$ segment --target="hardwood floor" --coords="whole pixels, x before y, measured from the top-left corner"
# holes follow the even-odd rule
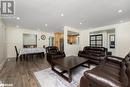
[[[16,58],[11,58],[13,59],[8,59],[5,64],[3,68],[0,72],[0,81],[2,81],[2,83],[7,84],[13,84],[13,87],[40,87],[40,86],[38,82],[33,73],[34,72],[45,69],[49,67],[50,67],[46,60],[46,58],[40,59],[42,58],[33,58],[33,60],[24,61],[20,61],[16,62],[15,59]]]

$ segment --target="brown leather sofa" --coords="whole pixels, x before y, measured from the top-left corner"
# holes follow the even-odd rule
[[[46,47],[47,61],[51,64],[52,64],[51,60],[57,58],[62,58],[66,56],[64,52],[60,51],[56,46],[50,46]]]
[[[80,83],[80,87],[130,87],[130,52],[124,59],[122,58],[111,56],[110,56],[106,58],[106,62],[103,64],[99,65],[95,68],[91,70],[84,72],[84,76],[81,77]]]
[[[87,46],[85,47],[84,47],[83,51],[79,51],[78,56],[80,57],[84,57],[90,60],[90,62],[92,62],[96,64],[98,64],[102,62],[103,62],[106,57],[107,53],[107,48],[101,47],[93,47]]]

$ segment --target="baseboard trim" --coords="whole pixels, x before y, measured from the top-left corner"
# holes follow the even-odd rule
[[[0,64],[0,69],[1,71],[7,59],[5,57],[5,60],[4,58]]]

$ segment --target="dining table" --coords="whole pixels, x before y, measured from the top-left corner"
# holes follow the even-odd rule
[[[29,54],[35,54],[46,53],[45,48],[22,48],[20,49],[19,50],[19,56]]]

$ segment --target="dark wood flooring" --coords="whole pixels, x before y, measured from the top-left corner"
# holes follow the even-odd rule
[[[2,81],[2,83],[7,84],[13,84],[13,87],[40,87],[40,86],[38,82],[33,73],[34,72],[45,69],[51,66],[47,63],[46,58],[40,59],[42,58],[33,58],[33,60],[31,59],[27,61],[20,61],[16,62],[15,59],[16,58],[11,58],[13,59],[8,59],[5,64],[3,68],[0,72],[0,81]]]

